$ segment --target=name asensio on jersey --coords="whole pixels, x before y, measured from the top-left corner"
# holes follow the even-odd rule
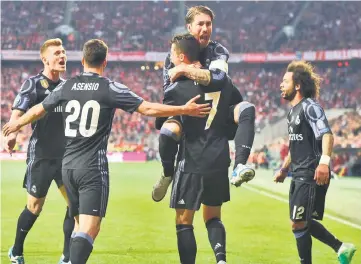
[[[72,90],[85,90],[83,91],[92,90],[98,90],[99,86],[99,83],[74,83],[71,89]]]

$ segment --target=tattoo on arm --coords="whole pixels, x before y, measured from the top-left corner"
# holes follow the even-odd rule
[[[197,82],[202,85],[206,86],[209,85],[211,77],[210,75],[210,71],[209,70],[187,67],[184,73],[184,75],[188,78]]]

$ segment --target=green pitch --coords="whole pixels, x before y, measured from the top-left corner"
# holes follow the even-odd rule
[[[106,217],[102,224],[101,231],[95,243],[93,252],[88,263],[97,264],[123,263],[129,264],[133,263],[142,264],[160,263],[162,264],[179,263],[177,250],[175,226],[174,222],[175,214],[168,206],[169,196],[163,201],[159,203],[153,202],[151,198],[152,185],[159,175],[160,169],[160,163],[147,163],[145,164],[111,164],[110,183],[111,187],[109,203]],[[232,189],[232,201],[224,206],[223,221],[227,230],[227,259],[229,263],[238,264],[299,264],[294,236],[291,231],[288,216],[288,205],[282,202],[242,187]],[[53,184],[42,213],[27,238],[25,246],[25,259],[27,264],[56,264],[62,252],[63,241],[62,226],[65,210],[65,203]],[[1,263],[8,263],[7,252],[14,240],[15,230],[18,216],[25,205],[26,192],[21,188],[25,167],[25,162],[1,162]],[[359,250],[354,257],[353,264],[361,263],[361,230],[326,218],[323,222],[327,228],[342,240],[355,243]],[[204,264],[215,263],[213,253],[209,245],[205,226],[202,220],[202,213],[197,213],[194,225],[198,248],[197,263]],[[315,264],[329,264],[338,263],[335,253],[329,248],[314,239],[313,248],[313,259]],[[351,211],[355,216],[349,215],[344,218],[359,224],[357,217],[360,213],[360,202]],[[269,179],[270,172],[259,171],[257,177]],[[337,198],[344,200],[344,207],[348,207],[348,197],[343,196]],[[263,191],[268,186],[260,181],[259,186]],[[352,196],[354,192],[345,192]],[[251,187],[258,187],[256,183]],[[269,185],[274,185],[270,180]],[[272,193],[278,192],[272,189]]]

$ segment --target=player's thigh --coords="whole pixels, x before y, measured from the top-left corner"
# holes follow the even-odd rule
[[[316,185],[315,188],[315,197],[314,201],[312,215],[311,213],[312,218],[316,219],[317,220],[322,220],[323,218],[325,208],[325,204],[326,196],[329,185],[321,185],[323,186]]]
[[[176,209],[185,209],[198,211],[202,202],[203,183],[199,174],[184,172],[178,169],[174,175],[170,203],[170,207]]]
[[[316,192],[316,188],[317,186],[310,177],[307,181],[305,177],[300,177],[304,179],[302,180],[298,178],[292,180],[290,188],[289,203],[289,212],[291,221],[296,222],[309,221],[311,218],[314,211],[315,206]]]
[[[79,170],[79,177],[78,181],[79,189],[79,214],[89,215],[94,216],[105,217],[107,207],[108,203],[109,193],[109,174],[107,170],[101,170],[93,169],[91,170]]]
[[[77,182],[77,174],[75,170],[73,169],[62,169],[62,178],[64,185],[63,185],[65,189],[67,197],[69,210],[69,214],[72,218],[79,215],[79,186]]]
[[[230,188],[228,174],[228,167],[220,170],[202,175],[202,180],[204,188],[203,193],[202,199],[202,203],[207,206],[215,207],[220,206],[224,203],[230,201]]]
[[[33,196],[37,198],[41,198],[46,197],[47,193],[57,171],[56,160],[40,159],[27,159],[27,167],[23,183],[23,187],[26,188],[28,193]]]
[[[227,130],[226,128],[227,137],[229,140],[233,140],[235,136],[238,126],[238,125],[234,120],[234,110],[236,106],[237,105],[233,105],[229,107],[229,110],[227,120]]]

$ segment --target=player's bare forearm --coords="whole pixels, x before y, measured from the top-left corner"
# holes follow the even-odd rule
[[[190,79],[195,81],[204,86],[208,86],[210,84],[211,76],[210,71],[205,69],[200,69],[192,67],[185,67],[184,70],[184,76],[185,76]]]
[[[19,118],[17,122],[20,127],[22,127],[39,119],[43,117],[46,113],[46,112],[41,102],[31,108],[23,115]]]
[[[140,104],[137,110],[140,113],[148,116],[159,117],[163,117],[181,115],[186,115],[198,117],[203,117],[209,114],[211,108],[208,103],[206,104],[198,104],[194,103],[201,97],[198,95],[189,100],[185,105],[179,106],[173,106],[156,103],[152,103],[144,101]]]
[[[331,155],[333,150],[334,138],[332,134],[328,133],[322,136],[322,155],[332,156]]]
[[[288,170],[291,163],[291,156],[290,152],[289,152],[283,163],[282,168],[283,169],[284,169]]]
[[[141,104],[136,111],[142,114],[147,116],[160,117],[166,117],[176,115],[183,115],[185,111],[183,106],[170,106],[157,103],[153,103],[144,101]]]
[[[12,110],[11,116],[9,122],[12,122],[17,120],[25,113],[22,111],[17,109],[13,109],[15,110]],[[13,133],[15,137],[15,139],[18,133],[18,131]]]

